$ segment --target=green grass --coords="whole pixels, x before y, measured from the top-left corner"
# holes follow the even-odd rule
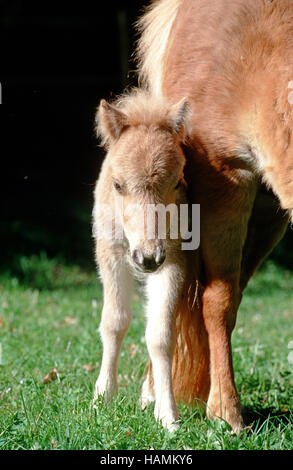
[[[142,413],[138,403],[143,374],[147,361],[146,347],[144,337],[144,317],[139,294],[135,297],[133,305],[135,315],[122,349],[119,371],[119,395],[109,406],[99,403],[97,412],[91,406],[94,383],[98,374],[102,351],[98,331],[102,302],[102,290],[95,273],[64,265],[56,260],[49,260],[43,253],[40,257],[20,258],[16,277],[11,273],[1,274],[0,282],[0,449],[235,449],[293,449],[293,364],[288,359],[290,351],[288,345],[293,339],[293,275],[269,262],[252,280],[244,296],[233,337],[233,352],[236,383],[241,396],[246,422],[253,425],[238,436],[232,435],[227,424],[220,421],[212,422],[195,409],[180,404],[181,429],[172,435],[155,422],[152,405]],[[55,367],[58,371],[56,379],[44,385],[43,379]]]

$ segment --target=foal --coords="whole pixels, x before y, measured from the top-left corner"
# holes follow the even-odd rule
[[[136,90],[111,105],[102,99],[98,112],[98,133],[108,150],[95,191],[94,224],[96,231],[96,254],[104,289],[104,302],[100,330],[103,346],[103,355],[100,373],[95,388],[95,400],[100,395],[104,395],[108,401],[117,390],[117,372],[120,349],[132,317],[130,303],[133,278],[137,276],[145,280],[148,301],[147,310],[146,342],[151,362],[151,373],[146,379],[143,386],[141,401],[143,407],[155,399],[155,417],[170,431],[177,429],[178,413],[172,385],[172,360],[175,348],[176,322],[180,310],[185,308],[187,281],[192,275],[187,260],[195,257],[196,252],[182,251],[180,239],[170,239],[171,214],[166,220],[167,239],[162,239],[158,230],[159,218],[155,219],[155,229],[153,238],[147,237],[147,229],[144,225],[150,205],[161,205],[174,208],[186,202],[184,174],[185,158],[180,145],[184,141],[188,117],[188,106],[184,99],[171,107],[158,100],[154,101],[146,91]],[[196,262],[193,258],[191,270],[195,270]],[[140,220],[137,208],[142,210]],[[105,237],[105,226],[109,228]]]

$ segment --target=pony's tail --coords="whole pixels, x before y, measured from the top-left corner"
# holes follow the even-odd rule
[[[176,330],[175,328],[176,340],[172,370],[173,388],[176,401],[194,404],[204,405],[207,400],[210,387],[209,360],[209,354],[208,339],[203,320],[202,313],[201,290],[200,283],[197,281],[187,285],[185,292],[178,307],[176,318]]]

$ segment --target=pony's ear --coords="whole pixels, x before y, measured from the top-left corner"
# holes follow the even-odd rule
[[[117,107],[108,103],[106,100],[102,99],[100,103],[96,117],[97,133],[102,139],[103,144],[109,143],[109,141],[116,140],[120,135],[122,130],[127,124],[127,116]]]
[[[171,107],[170,117],[171,121],[171,125],[176,134],[180,135],[183,139],[186,135],[187,131],[187,121],[190,114],[190,109],[189,104],[187,98],[184,97],[177,103]]]

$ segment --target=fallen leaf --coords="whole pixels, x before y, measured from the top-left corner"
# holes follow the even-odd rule
[[[57,447],[57,443],[54,438],[51,438],[51,448],[54,449]]]
[[[129,349],[129,350],[131,357],[135,357],[139,349],[137,345],[135,344],[131,344],[130,348]]]
[[[69,316],[64,317],[63,326],[69,326],[76,325],[78,321],[77,319]]]
[[[57,368],[53,368],[43,379],[43,383],[46,384],[50,383],[50,382],[55,380],[57,379],[59,374]]]
[[[95,365],[90,364],[86,364],[82,366],[83,369],[89,372],[95,370],[97,366]]]

